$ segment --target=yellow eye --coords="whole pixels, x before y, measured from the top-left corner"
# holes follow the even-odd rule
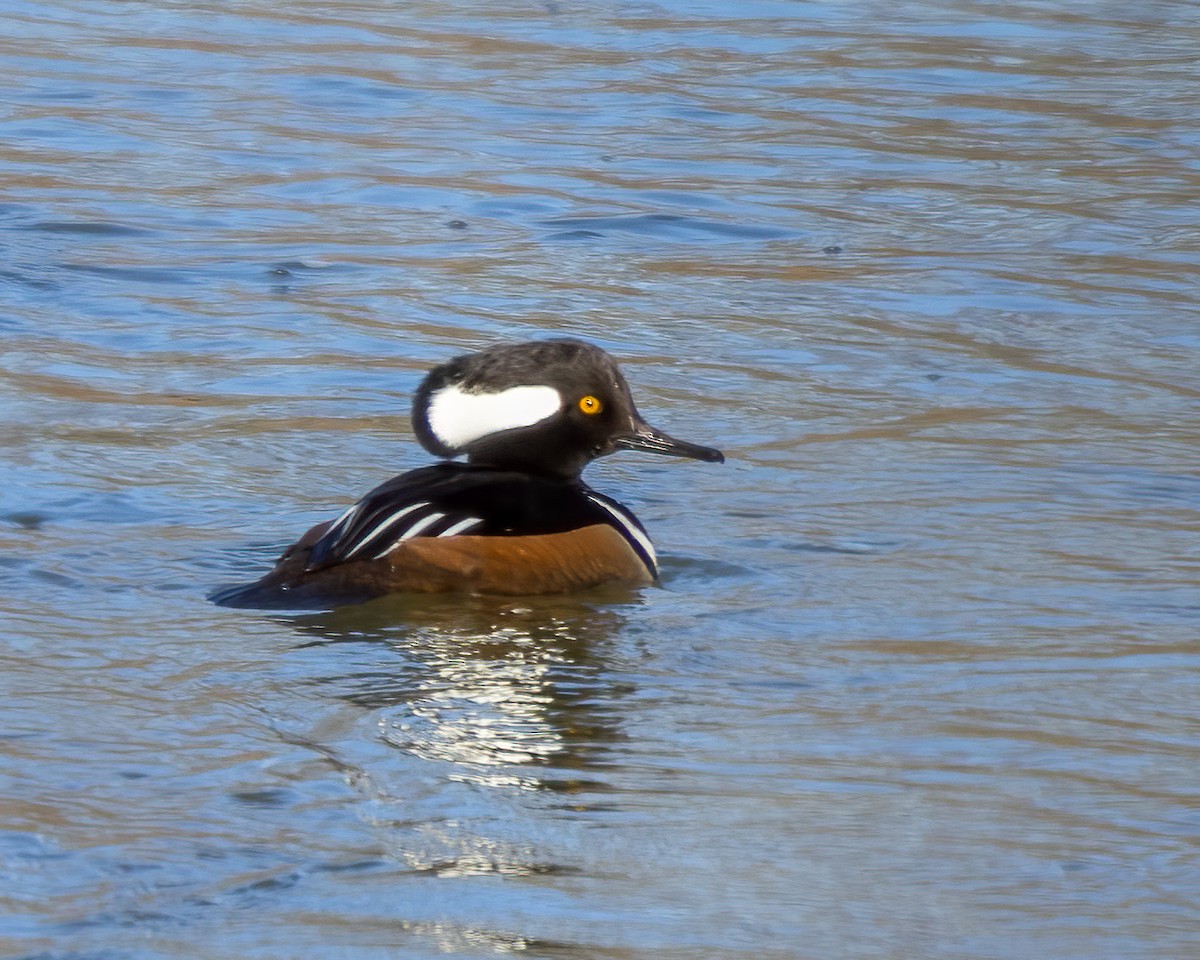
[[[588,395],[581,398],[578,403],[578,407],[584,414],[593,415],[600,413],[604,407],[598,398]]]

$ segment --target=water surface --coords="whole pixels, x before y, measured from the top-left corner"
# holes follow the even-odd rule
[[[5,19],[0,209],[0,544],[3,953],[26,958],[428,957],[1067,958],[1194,958],[1200,950],[1200,742],[1197,614],[1200,127],[1194,97],[1200,36],[1192,5],[765,2],[738,4],[179,3],[18,3]],[[212,607],[205,592],[263,570],[284,543],[388,476],[426,462],[406,422],[410,393],[430,364],[495,341],[566,334],[588,338],[620,356],[646,417],[674,434],[725,449],[723,467],[625,456],[595,465],[588,479],[638,510],[663,554],[663,588],[535,599],[403,598],[331,613],[274,616]]]

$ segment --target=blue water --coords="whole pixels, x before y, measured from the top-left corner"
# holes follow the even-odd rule
[[[1200,950],[1197,475],[1200,128],[1195,119],[1196,24],[1192,5],[704,3],[698,4],[179,3],[17,3],[0,40],[8,92],[0,118],[0,640],[0,955],[27,958],[538,957],[1192,960]],[[558,598],[400,598],[328,614],[274,615],[214,608],[208,590],[262,572],[284,545],[388,476],[426,462],[407,424],[410,394],[431,364],[494,342],[566,334],[590,339],[618,356],[645,416],[673,434],[724,449],[724,466],[623,455],[592,467],[588,481],[637,510],[663,556],[663,587]]]

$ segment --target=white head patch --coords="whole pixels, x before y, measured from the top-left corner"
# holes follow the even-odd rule
[[[559,392],[552,387],[530,385],[513,387],[499,392],[481,393],[466,392],[456,385],[449,385],[435,392],[430,399],[427,410],[428,424],[434,435],[447,447],[460,450],[482,437],[505,430],[533,425],[558,413],[563,402]]]

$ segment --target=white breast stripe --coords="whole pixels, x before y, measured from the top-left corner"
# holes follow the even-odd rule
[[[482,523],[482,519],[475,517],[469,517],[452,525],[440,533],[438,537],[450,537],[468,530]]]
[[[557,390],[548,386],[518,386],[497,392],[486,393],[462,391],[456,384],[439,389],[432,397],[427,410],[428,423],[433,433],[448,447],[460,451],[477,439],[504,430],[533,425],[557,413],[562,407],[562,398]]]
[[[360,536],[352,549],[346,553],[345,559],[348,560],[361,551],[388,530],[390,526],[403,517],[419,509],[429,506],[428,502],[421,502],[412,504],[392,513]]]
[[[605,510],[615,519],[622,530],[642,547],[651,562],[651,572],[657,575],[657,555],[652,543],[646,535],[628,515],[611,504],[588,493],[588,499]]]

